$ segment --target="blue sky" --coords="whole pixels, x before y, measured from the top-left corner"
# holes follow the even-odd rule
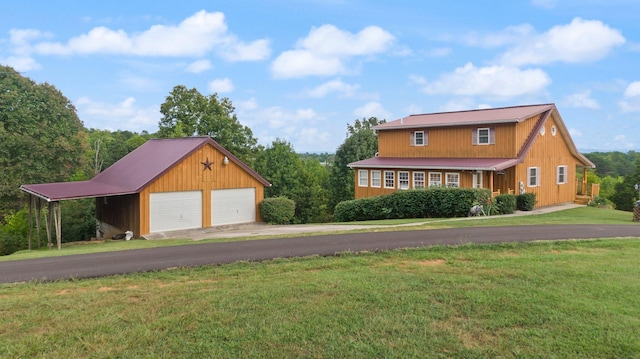
[[[88,128],[157,132],[161,104],[176,84],[197,88],[202,94],[216,93],[231,100],[241,123],[250,127],[261,144],[267,145],[277,138],[288,140],[297,152],[333,152],[345,140],[346,124],[373,116],[391,121],[411,114],[555,102],[579,150],[640,150],[640,1],[630,0],[416,1],[313,1],[291,0],[251,1],[118,1],[22,0],[3,3],[0,25],[0,64],[9,65],[36,82],[47,82],[57,87],[76,107],[80,118]]]

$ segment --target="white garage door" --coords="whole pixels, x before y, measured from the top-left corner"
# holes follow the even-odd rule
[[[255,188],[242,188],[238,189],[212,190],[211,196],[212,202],[212,216],[211,221],[213,226],[241,223],[255,222],[256,211],[255,206]]]
[[[187,191],[183,192],[150,193],[150,233],[185,229],[202,228],[202,191]]]

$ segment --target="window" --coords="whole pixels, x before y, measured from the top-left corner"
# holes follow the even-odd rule
[[[528,187],[535,187],[539,186],[539,168],[537,167],[530,167],[527,169],[528,177]]]
[[[379,170],[372,170],[371,173],[371,187],[380,188],[381,186],[381,171]]]
[[[384,187],[387,188],[395,188],[395,179],[394,172],[392,171],[384,171],[385,180]]]
[[[399,171],[398,174],[398,188],[401,189],[409,189],[409,172],[407,171]]]
[[[413,172],[413,188],[425,188],[425,173],[423,172]]]
[[[446,186],[449,187],[459,187],[459,173],[446,173]]]
[[[554,137],[556,134],[556,127],[554,126],[551,127],[551,132]]]
[[[425,131],[415,131],[411,133],[411,146],[423,146],[427,145],[427,137]]]
[[[359,187],[367,187],[368,185],[368,170],[359,170],[358,173],[359,182]]]
[[[480,145],[495,144],[495,128],[476,128],[472,133],[472,145]]]
[[[438,172],[429,172],[429,187],[438,187],[442,186],[442,173]]]
[[[566,165],[562,165],[557,167],[557,184],[566,184],[567,182],[567,167]]]

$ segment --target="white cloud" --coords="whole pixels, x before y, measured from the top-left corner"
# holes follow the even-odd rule
[[[198,60],[194,62],[193,62],[187,66],[186,71],[192,73],[200,73],[208,70],[212,68],[212,65],[210,61],[205,59],[201,59],[203,60]]]
[[[545,64],[557,62],[574,63],[590,62],[605,58],[614,47],[624,44],[626,40],[618,30],[611,28],[600,21],[594,20],[584,20],[580,18],[574,18],[570,24],[555,26],[543,34],[522,37],[517,45],[502,55],[500,59],[501,63],[516,66],[535,64]]]
[[[379,120],[386,119],[388,120],[391,119],[392,114],[383,107],[381,103],[374,101],[372,101],[367,103],[362,106],[355,109],[353,113],[358,119],[363,118],[377,117]]]
[[[635,81],[628,85],[624,93],[624,97],[619,103],[620,110],[624,113],[635,112],[640,112],[640,81]]]
[[[625,91],[624,96],[628,98],[633,97],[640,96],[640,81],[635,81],[628,85]]]
[[[112,131],[119,130],[128,130],[138,132],[144,130],[153,132],[157,125],[161,117],[157,106],[143,108],[137,106],[135,98],[129,97],[120,103],[112,104],[93,101],[88,97],[80,97],[75,103],[80,118],[84,123],[87,128],[92,128],[107,129]]]
[[[539,69],[528,69],[522,70],[517,68],[504,66],[476,67],[471,63],[467,63],[464,67],[457,68],[454,72],[442,75],[439,79],[427,82],[423,89],[426,94],[440,94],[464,96],[479,96],[484,98],[505,100],[521,96],[541,93],[551,82],[550,77],[543,71]]]
[[[567,105],[572,107],[587,108],[594,110],[600,109],[599,103],[595,99],[591,98],[591,92],[592,91],[588,90],[583,92],[573,94],[566,97],[565,101]]]
[[[14,69],[19,72],[23,72],[35,70],[40,70],[42,67],[36,60],[31,57],[25,56],[22,57],[18,56],[11,56],[6,58],[0,58],[0,63],[6,64]]]
[[[228,78],[223,78],[221,79],[216,79],[210,82],[209,81],[208,88],[209,92],[214,93],[226,93],[231,92],[234,90],[234,86],[232,81]]]
[[[275,78],[290,78],[310,76],[327,76],[347,73],[348,60],[353,57],[360,56],[367,56],[386,52],[391,46],[395,39],[391,34],[376,26],[366,27],[356,34],[341,30],[332,25],[324,25],[317,28],[312,28],[307,37],[298,41],[294,49],[286,51],[279,55],[272,64],[271,70]]]
[[[353,97],[361,86],[356,84],[352,85],[342,82],[341,79],[335,79],[324,83],[306,92],[306,95],[313,98],[322,98],[326,96],[331,93],[337,93],[343,97]]]
[[[202,10],[187,18],[176,26],[160,25],[155,25],[143,32],[129,34],[121,29],[115,30],[102,26],[94,28],[87,33],[69,39],[66,44],[58,42],[44,42],[36,44],[33,48],[37,53],[45,55],[105,54],[148,56],[202,56],[214,50],[227,60],[232,61],[261,60],[268,57],[269,41],[264,39],[257,40],[247,45],[238,40],[236,36],[228,32],[224,14],[219,12],[210,13]]]

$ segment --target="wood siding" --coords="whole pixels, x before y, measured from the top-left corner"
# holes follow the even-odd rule
[[[158,178],[140,192],[140,206],[139,210],[140,222],[140,231],[142,235],[150,233],[150,214],[149,201],[150,193],[163,192],[189,191],[198,190],[202,191],[202,227],[211,227],[211,189],[256,188],[255,204],[256,208],[256,221],[261,221],[259,206],[264,197],[264,185],[239,166],[231,161],[224,165],[224,155],[212,146],[207,144],[190,155]],[[211,164],[211,170],[207,169],[202,163],[208,160]]]
[[[399,130],[392,130],[378,131],[378,151],[380,157],[419,158],[508,158],[515,157],[519,148],[515,134],[516,128],[515,124],[501,124],[503,125],[432,128],[427,128]],[[473,145],[472,140],[473,132],[480,127],[490,127],[495,129],[495,144],[479,145]],[[423,146],[412,146],[411,141],[413,131],[424,131],[427,144]]]
[[[122,233],[128,230],[133,230],[135,238],[141,235],[139,229],[140,223],[139,198],[138,194],[107,197],[96,197],[96,219],[101,222],[118,229],[118,233]],[[104,233],[105,238],[110,238],[117,233]]]
[[[517,183],[523,181],[525,191],[536,193],[536,207],[540,207],[570,202],[574,201],[576,194],[576,169],[579,164],[578,160],[572,155],[565,140],[558,130],[559,127],[555,115],[549,117],[544,125],[545,129],[543,135],[538,131],[536,135],[537,137],[533,145],[523,163],[516,166],[515,170]],[[528,187],[528,176],[527,169],[531,167],[538,167],[540,170],[539,185],[535,187]],[[566,180],[564,184],[558,184],[556,178],[558,166],[567,166]],[[554,136],[552,128],[556,128]]]

